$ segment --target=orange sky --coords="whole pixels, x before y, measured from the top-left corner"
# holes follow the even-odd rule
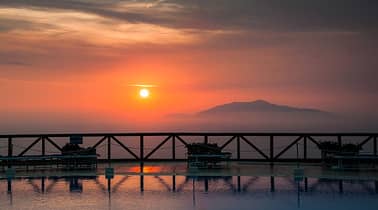
[[[377,30],[376,24],[364,23],[365,16],[354,10],[353,3],[347,1],[344,9],[355,19],[347,19],[338,13],[337,7],[330,14],[321,0],[317,8],[305,4],[299,7],[301,17],[293,17],[291,5],[273,9],[275,13],[265,14],[260,11],[271,11],[270,3],[256,4],[239,0],[231,1],[196,3],[192,1],[184,2],[171,0],[167,1],[77,1],[73,2],[57,1],[4,1],[0,6],[0,95],[1,99],[0,116],[22,119],[22,115],[41,113],[40,118],[49,117],[49,113],[61,113],[76,116],[104,117],[116,122],[152,121],[174,113],[194,113],[218,104],[234,101],[250,101],[262,99],[275,103],[345,112],[372,112],[377,105],[376,59],[378,42],[373,35]],[[130,84],[148,84],[157,86],[150,89],[152,97],[142,100],[138,95],[139,88]],[[369,5],[360,5],[371,18],[377,18],[369,9]],[[318,16],[313,14],[322,14],[327,21],[319,21]]]

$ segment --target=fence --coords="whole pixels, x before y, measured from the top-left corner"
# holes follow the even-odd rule
[[[225,133],[213,132],[167,132],[163,133],[91,133],[59,134],[40,134],[0,135],[0,143],[3,143],[3,153],[0,153],[3,157],[22,157],[26,156],[40,144],[39,155],[43,156],[47,155],[47,147],[51,148],[59,154],[62,150],[62,143],[67,143],[71,136],[79,136],[83,137],[85,143],[92,148],[98,148],[106,146],[105,155],[107,161],[114,161],[118,160],[146,162],[147,161],[176,161],[185,159],[185,149],[180,149],[193,142],[214,143],[218,143],[223,150],[232,149],[233,160],[242,161],[259,161],[271,163],[285,161],[299,161],[308,162],[320,160],[320,155],[309,154],[309,149],[316,150],[320,153],[318,146],[320,141],[326,139],[330,139],[336,142],[340,145],[352,139],[363,148],[370,144],[369,149],[371,154],[377,155],[377,133],[247,133],[241,133],[229,132]],[[289,151],[294,149],[299,146],[300,153],[298,152],[296,157],[284,157]],[[112,152],[115,148],[120,149],[119,155],[127,154],[128,158],[118,157],[112,157]],[[164,149],[163,153],[169,157],[162,158],[156,155]],[[16,147],[23,149],[16,153]],[[168,151],[162,147],[168,145]],[[27,144],[21,148],[19,144]]]

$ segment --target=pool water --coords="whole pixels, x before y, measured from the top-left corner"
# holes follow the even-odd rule
[[[296,181],[291,177],[249,176],[205,177],[170,176],[160,176],[116,175],[111,181],[102,176],[95,176],[79,177],[75,176],[27,177],[17,178],[12,180],[0,179],[0,209],[13,209],[17,210],[29,209],[48,210],[46,209],[79,210],[128,209],[135,210],[147,209],[175,210],[179,209],[188,210],[228,210],[235,209],[239,210],[250,209],[335,209],[362,209],[366,210],[378,208],[378,182],[373,180],[343,180],[308,178],[301,181]]]

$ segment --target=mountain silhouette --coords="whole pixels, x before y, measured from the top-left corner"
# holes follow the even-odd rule
[[[263,132],[267,131],[298,132],[342,132],[349,132],[353,131],[357,132],[361,132],[373,130],[377,128],[376,121],[372,118],[366,121],[367,117],[358,117],[358,115],[346,115],[342,113],[325,111],[318,109],[303,107],[298,107],[276,104],[263,100],[255,100],[257,101],[234,102],[217,105],[192,114],[188,113],[178,113],[167,116],[165,123],[167,129],[202,131],[250,131]]]
[[[261,113],[268,112],[275,113],[279,112],[284,113],[309,113],[326,114],[326,112],[317,109],[303,108],[291,107],[289,106],[273,104],[263,100],[257,100],[250,102],[235,102],[219,105],[203,111],[199,112],[198,111],[198,115],[211,115],[216,114],[243,113]]]

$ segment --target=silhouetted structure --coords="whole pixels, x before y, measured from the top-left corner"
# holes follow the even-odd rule
[[[67,143],[66,145],[62,147],[61,151],[62,155],[62,159],[58,159],[58,164],[62,165],[65,169],[69,169],[88,168],[96,168],[97,166],[97,158],[96,149],[91,147],[85,148],[80,147],[78,144],[72,143]],[[71,158],[63,158],[65,157],[73,157]]]
[[[191,168],[208,168],[217,167],[217,164],[223,161],[228,160],[232,157],[230,152],[222,152],[222,148],[217,145],[218,144],[198,143],[194,143],[186,145],[187,149],[188,157],[188,167]]]
[[[317,146],[321,150],[321,154],[322,160],[324,165],[339,169],[346,169],[346,168],[350,169],[371,168],[375,168],[376,163],[378,159],[378,156],[375,154],[360,154],[360,150],[362,150],[362,146],[358,144],[350,144],[352,143],[344,144],[339,143],[341,142],[324,141],[320,141]]]

